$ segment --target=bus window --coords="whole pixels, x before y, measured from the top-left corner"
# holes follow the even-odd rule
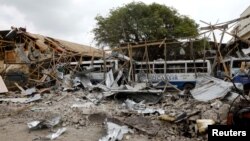
[[[185,73],[185,63],[178,63],[174,64],[167,64],[166,74],[167,73]]]
[[[196,73],[194,72],[201,73],[207,73],[208,71],[208,69],[207,62],[191,62],[187,63],[187,73]]]
[[[148,69],[147,68],[145,64],[140,64],[142,65],[136,65],[135,70],[136,73],[144,72]]]
[[[204,61],[204,63],[202,62],[198,62],[200,63],[195,63],[195,67],[197,72],[200,73],[208,72],[207,71],[207,65]]]
[[[187,62],[187,73],[195,73],[194,64],[193,62],[189,62],[188,64]]]
[[[157,73],[164,73],[164,64],[154,64],[154,72]]]

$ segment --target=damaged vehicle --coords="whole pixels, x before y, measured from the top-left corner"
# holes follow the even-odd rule
[[[173,86],[177,88],[182,90],[187,89],[192,89],[194,88],[196,84],[196,80],[197,76],[206,75],[210,75],[211,73],[211,65],[209,60],[178,60],[174,61],[154,60],[156,61],[144,62],[138,62],[134,65],[135,69],[135,80],[138,82],[148,82],[156,85],[156,87],[163,88],[170,83]]]

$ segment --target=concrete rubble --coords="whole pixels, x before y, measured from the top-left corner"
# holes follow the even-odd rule
[[[226,98],[227,94],[234,89],[227,81],[225,85],[216,79],[210,77],[203,80],[205,84],[201,83],[196,88],[190,91],[190,97],[184,97],[177,92],[169,93],[163,93],[163,91],[147,87],[146,83],[138,83],[133,86],[128,84],[124,85],[117,85],[113,88],[111,84],[117,81],[112,78],[111,72],[104,83],[92,84],[90,80],[87,76],[74,78],[70,75],[64,75],[62,79],[67,78],[68,80],[60,86],[60,89],[52,89],[40,95],[39,88],[29,88],[23,91],[19,90],[20,93],[25,92],[25,94],[19,95],[23,98],[17,96],[18,91],[8,96],[8,98],[1,98],[0,101],[2,101],[1,107],[8,106],[25,105],[29,105],[33,108],[28,108],[17,114],[18,117],[25,117],[34,121],[27,122],[29,130],[39,130],[43,128],[56,129],[54,133],[41,137],[42,138],[53,140],[62,135],[67,130],[70,135],[70,127],[78,129],[86,127],[96,126],[107,130],[106,134],[99,138],[99,141],[122,140],[138,134],[142,134],[148,138],[159,140],[192,140],[195,138],[198,140],[207,140],[206,131],[208,125],[217,124],[225,124],[230,105],[232,101]],[[119,124],[113,123],[106,120],[109,118],[113,118],[117,120]],[[54,114],[60,115],[53,118],[46,117]],[[36,115],[40,113],[44,113],[44,118]],[[210,92],[216,88],[218,89],[215,94]],[[207,80],[210,83],[215,83],[208,87]],[[10,111],[9,115],[12,115],[14,111]],[[104,123],[107,128],[102,128]],[[219,93],[219,89],[222,89]]]

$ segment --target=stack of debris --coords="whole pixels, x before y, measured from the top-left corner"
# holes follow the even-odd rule
[[[55,132],[49,135],[40,137],[43,138],[55,139],[63,133],[70,127],[74,127],[78,129],[86,127],[97,126],[101,127],[105,124],[107,132],[101,135],[99,141],[114,140],[120,140],[125,136],[124,138],[130,138],[137,134],[141,134],[149,138],[153,138],[157,140],[192,140],[196,138],[200,140],[206,140],[206,130],[208,125],[217,124],[226,124],[228,112],[233,99],[237,93],[230,93],[235,90],[232,85],[228,82],[207,76],[200,77],[200,82],[195,89],[191,90],[191,95],[187,97],[177,92],[168,93],[152,88],[147,87],[146,83],[138,83],[133,86],[126,84],[116,84],[116,79],[110,78],[114,75],[111,72],[102,83],[96,84],[92,84],[87,75],[83,77],[76,75],[69,76],[65,75],[66,83],[74,84],[67,88],[62,85],[57,89],[53,89],[47,90],[42,93],[35,88],[25,89],[15,93],[10,94],[7,98],[0,99],[2,106],[7,105],[26,105],[17,114],[12,114],[11,110],[7,116],[15,116],[20,118],[24,117],[29,120],[28,125],[30,130],[45,128],[53,129],[59,127]],[[47,116],[42,116],[38,113],[44,113]],[[54,115],[50,119],[48,115]],[[236,102],[240,102],[240,97]],[[39,92],[39,99],[37,95]]]

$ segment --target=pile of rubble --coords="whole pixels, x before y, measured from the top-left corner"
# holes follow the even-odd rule
[[[42,128],[56,129],[54,133],[42,138],[47,138],[54,139],[66,131],[67,127],[74,127],[77,129],[90,126],[98,126],[108,131],[99,141],[114,140],[121,140],[124,135],[142,134],[150,139],[159,140],[193,140],[194,138],[198,140],[207,140],[206,132],[207,126],[213,124],[226,124],[227,118],[232,101],[235,97],[235,93],[229,93],[233,90],[231,84],[221,88],[222,82],[220,86],[217,81],[223,81],[208,77],[207,78],[211,84],[211,78],[215,84],[212,89],[220,88],[224,91],[228,89],[225,94],[220,92],[220,95],[214,95],[213,91],[208,89],[208,85],[199,84],[196,89],[191,90],[191,94],[185,94],[177,92],[166,92],[156,89],[147,87],[146,83],[138,83],[133,86],[127,85],[115,85],[109,88],[108,85],[100,84],[94,85],[90,82],[88,87],[84,86],[86,81],[79,81],[82,85],[77,85],[65,88],[62,83],[57,89],[52,89],[40,90],[36,88],[28,89],[22,89],[14,92],[10,92],[0,99],[2,109],[16,109],[14,110],[1,111],[1,117],[13,116],[13,118],[23,118],[28,120],[27,126],[31,130],[38,130]],[[203,93],[211,93],[210,97],[205,97],[197,96],[197,91],[206,86],[207,88],[203,88]],[[235,103],[240,102],[243,97],[239,97]],[[205,77],[203,78],[204,83],[207,83]],[[69,79],[73,83],[74,79]],[[129,136],[124,137],[129,139]]]

